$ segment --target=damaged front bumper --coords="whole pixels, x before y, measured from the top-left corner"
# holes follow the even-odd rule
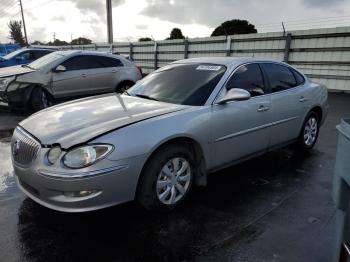
[[[0,90],[0,102],[6,103],[12,106],[19,107],[25,107],[27,104],[30,98],[31,89],[29,84],[23,84],[15,82],[11,82],[4,90]]]

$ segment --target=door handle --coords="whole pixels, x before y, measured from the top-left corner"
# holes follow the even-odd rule
[[[117,71],[116,70],[112,70],[112,73],[116,73]]]
[[[259,107],[257,111],[260,112],[268,111],[269,109],[269,107],[266,107],[262,105],[260,106]]]
[[[80,75],[84,78],[88,76],[85,74]]]
[[[302,97],[299,98],[299,102],[304,102],[308,100],[308,99],[302,96]]]

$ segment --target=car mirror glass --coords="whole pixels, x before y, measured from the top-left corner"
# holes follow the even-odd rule
[[[250,99],[251,96],[249,92],[246,90],[238,88],[231,88],[233,89],[229,89],[225,95],[220,99],[218,100],[218,104],[224,104],[231,101],[241,101]]]

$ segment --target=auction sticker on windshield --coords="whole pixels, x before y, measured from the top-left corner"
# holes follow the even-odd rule
[[[222,66],[206,65],[200,65],[195,69],[198,70],[203,70],[216,71],[220,70],[222,67]]]

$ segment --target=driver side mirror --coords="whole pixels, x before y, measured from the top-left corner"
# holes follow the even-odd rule
[[[249,92],[243,89],[235,88],[231,88],[233,89],[229,89],[225,95],[220,99],[219,99],[217,103],[220,104],[224,104],[228,102],[235,101],[241,101],[250,99],[251,96]]]
[[[66,70],[65,66],[61,65],[59,65],[52,71],[57,72],[65,72]]]

